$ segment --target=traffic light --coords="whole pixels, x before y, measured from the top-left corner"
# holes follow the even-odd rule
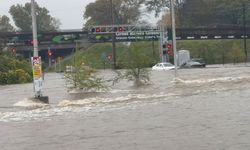
[[[124,27],[114,27],[113,30],[115,32],[123,32],[124,31]]]
[[[101,32],[101,28],[100,27],[96,27],[95,30],[95,32]]]
[[[167,48],[167,44],[164,42],[164,44],[162,46],[163,53],[161,54],[166,55]]]
[[[167,53],[168,55],[172,55],[173,53],[172,45],[173,44],[169,43],[167,45]]]
[[[162,48],[166,49],[166,47],[167,47],[165,43],[164,45],[163,43]]]
[[[48,57],[51,58],[52,57],[52,53],[50,49],[48,49]]]
[[[168,43],[167,45],[167,49],[170,50],[172,49],[172,44]]]
[[[101,32],[101,28],[99,27],[94,27],[96,28],[92,28],[91,31],[92,33],[97,32]]]
[[[125,31],[124,30],[124,28],[122,27],[118,27],[118,31],[121,32]]]
[[[26,40],[25,43],[25,45],[32,46],[33,46],[33,40]]]
[[[34,45],[34,41],[32,39],[31,42],[30,42],[32,46]]]
[[[16,47],[14,47],[11,49],[11,53],[14,55],[16,55]]]
[[[171,50],[167,50],[167,52],[165,52],[169,55],[172,55],[172,51]]]

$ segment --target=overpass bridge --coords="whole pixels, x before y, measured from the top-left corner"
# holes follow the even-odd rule
[[[171,32],[171,29],[167,29],[167,31],[162,31],[158,26],[154,27],[150,26],[125,25],[124,25],[111,25],[107,26],[93,26],[82,30],[80,29],[69,30],[65,30],[46,32],[42,32],[38,33],[38,38],[40,42],[52,42],[56,43],[68,41],[66,42],[74,42],[74,40],[78,40],[83,38],[88,40],[93,43],[99,42],[109,42],[108,36],[115,34],[116,36],[116,42],[133,41],[133,40],[133,36],[142,37],[137,39],[148,40],[158,40],[160,32]],[[208,28],[202,27],[204,28],[176,28],[176,34],[177,40],[187,40],[210,39],[241,39],[245,37],[248,38],[250,37],[250,28],[237,27],[231,28]],[[15,42],[18,44],[22,43],[26,45],[30,44],[32,39],[32,32],[0,32],[0,38],[5,40],[5,42]],[[98,36],[96,35],[102,36],[106,36],[106,40],[102,39],[103,40],[92,38]],[[125,38],[123,37],[132,37],[132,38]],[[144,37],[147,36],[147,38]]]
[[[167,31],[162,31],[160,27],[145,26],[131,25],[110,25],[106,26],[94,26],[87,28],[83,30],[64,30],[48,32],[44,32],[38,33],[39,49],[39,53],[46,58],[47,56],[47,50],[51,49],[55,55],[55,56],[68,55],[72,53],[76,47],[76,42],[81,40],[79,47],[87,47],[92,44],[95,43],[112,42],[112,36],[116,37],[115,38],[115,42],[143,41],[150,41],[154,40],[156,41],[160,39],[161,35],[169,36],[171,33],[171,29],[165,30]],[[239,27],[235,28],[176,28],[176,36],[177,40],[197,40],[220,39],[241,39],[250,38],[250,28],[242,28]],[[0,32],[0,38],[3,39],[7,46],[11,49],[15,48],[18,53],[22,53],[26,57],[32,56],[33,47],[32,44],[32,32]]]

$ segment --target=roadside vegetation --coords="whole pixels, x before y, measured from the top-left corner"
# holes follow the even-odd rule
[[[88,61],[86,61],[86,56],[83,55],[82,56],[80,51],[77,51],[74,55],[71,60],[68,61],[67,66],[65,66],[65,68],[69,68],[65,71],[65,77],[68,85],[66,86],[70,89],[75,89],[85,91],[99,90],[103,90],[107,88],[106,87],[103,83],[104,83],[103,79],[99,77],[96,76],[97,71],[89,66],[88,63]]]
[[[133,81],[136,86],[142,85],[147,83],[150,79],[149,74],[150,73],[147,68],[152,65],[156,61],[157,57],[152,57],[153,52],[149,48],[145,49],[145,42],[142,44],[134,43],[129,46],[124,44],[118,44],[117,49],[117,62],[119,69],[114,71],[118,74],[112,79],[108,81],[104,79],[98,78],[95,69],[109,69],[113,67],[113,60],[108,57],[112,54],[112,46],[110,43],[102,44],[97,44],[86,50],[79,50],[71,57],[72,58],[62,62],[62,67],[63,65],[66,70],[67,66],[72,66],[74,69],[70,72],[66,72],[65,77],[69,80],[71,85],[70,88],[81,89],[87,91],[94,89],[100,90],[101,89],[107,89],[104,82],[111,82],[114,84],[118,82],[122,79],[125,79],[129,81]]]
[[[186,28],[205,27],[233,27],[242,28],[245,22],[246,25],[250,23],[250,11],[248,7],[249,1],[243,0],[240,2],[233,0],[213,0],[209,1],[199,0],[175,0],[176,16],[176,26]],[[94,25],[100,25],[139,24],[148,25],[147,20],[140,19],[146,13],[154,12],[157,17],[163,9],[170,7],[170,1],[154,0],[155,1],[147,0],[98,0],[88,4],[83,13],[85,21],[83,28]],[[117,74],[119,78],[124,78],[128,80],[132,80],[136,83],[149,82],[149,74],[145,68],[149,68],[156,63],[160,61],[159,50],[159,42],[146,41],[148,42],[141,42],[133,43],[129,46],[121,43],[116,43],[116,47],[117,65],[118,69],[123,69],[127,70]],[[96,72],[92,69],[104,69],[113,67],[113,60],[108,56],[112,55],[112,46],[109,42],[102,44],[97,44],[86,50],[79,50],[70,58],[62,62],[61,68],[65,68],[66,65],[73,65],[75,69],[75,74],[67,77],[75,83],[81,80],[87,80],[78,85],[78,88],[88,88],[88,79],[94,79],[93,88],[103,87],[100,85],[103,81],[95,76]],[[194,41],[177,41],[177,50],[185,49],[190,51],[191,57],[196,58],[204,58],[207,64],[214,64],[235,63],[249,61],[243,48],[243,40],[198,40]],[[0,62],[1,84],[23,83],[31,81],[31,68],[29,63],[19,58],[13,57],[9,54],[3,54],[3,51],[10,51],[5,44],[6,39],[0,39]],[[16,30],[10,23],[10,19],[5,15],[0,14],[0,32],[16,31],[31,32],[30,2],[23,5],[18,4],[10,7],[9,12],[17,28]],[[59,29],[60,25],[60,21],[50,15],[49,11],[45,7],[41,7],[36,3],[37,10],[38,32],[47,31],[55,31]],[[158,24],[162,23],[166,26],[171,27],[170,14],[167,10],[162,17]],[[174,63],[172,56],[170,56],[170,62]],[[143,5],[145,11],[140,11]],[[23,39],[14,39],[18,41]],[[83,69],[86,75],[82,73]],[[86,66],[90,67],[87,70]]]
[[[134,43],[129,46],[128,47],[123,53],[120,60],[120,66],[126,70],[124,71],[116,71],[118,74],[117,79],[125,79],[129,81],[133,81],[134,83],[134,85],[138,86],[146,84],[150,81],[150,72],[147,68],[152,65],[155,61],[154,57],[152,55],[152,51],[148,51],[143,48],[145,48],[144,45]]]
[[[191,58],[204,58],[207,64],[217,64],[236,63],[245,62],[245,52],[243,46],[243,40],[188,40],[184,41],[177,41],[177,50],[189,50],[190,52]],[[127,66],[132,57],[127,55],[132,54],[136,51],[137,55],[146,55],[150,61],[144,64],[144,67],[150,67],[160,61],[159,52],[159,41],[152,42],[151,40],[147,42],[141,42],[131,43],[130,47],[122,43],[117,43],[116,51],[117,57],[117,63],[118,69],[123,69],[128,68]],[[85,50],[79,50],[76,54],[69,59],[62,62],[62,68],[65,68],[65,65],[72,63],[74,59],[81,59],[80,56],[83,55],[86,61],[90,67],[97,69],[105,69],[113,67],[113,61],[108,59],[108,55],[112,55],[112,47],[111,43],[99,43],[101,44],[96,44]],[[172,55],[171,57],[171,62],[173,62]],[[137,56],[138,58],[141,56]]]
[[[244,50],[244,46],[243,39],[241,40],[198,40],[182,41],[178,41],[177,44],[177,49],[180,50],[182,49],[189,50],[192,58],[204,58],[207,64],[218,64],[237,63],[241,63],[247,61],[245,60],[250,61],[249,52],[248,55],[249,55],[247,59],[246,58],[246,54]],[[247,40],[248,44],[249,40]]]
[[[133,81],[137,85],[142,85],[150,81],[150,68],[155,64],[160,61],[159,57],[158,42],[150,42],[140,42],[132,43],[128,46],[127,44],[119,43],[118,42],[116,51],[117,53],[117,62],[118,70],[114,70],[117,74],[113,81],[118,83],[120,79],[125,79],[129,81]],[[207,64],[215,64],[238,63],[245,62],[245,53],[243,49],[243,40],[200,40],[190,41],[177,41],[177,49],[180,50],[182,49],[189,50],[192,58],[204,58]],[[108,59],[108,55],[112,55],[112,43],[105,43],[103,44],[96,44],[88,49],[84,50],[78,50],[71,58],[66,60],[62,62],[62,68],[66,68],[66,65],[70,65],[78,67],[81,63],[93,69],[113,69],[113,59]],[[92,72],[90,77],[93,79],[93,76],[96,72],[96,70]],[[98,79],[99,83],[103,83],[106,81]],[[173,64],[173,56],[171,56],[171,61]],[[73,82],[73,79],[74,76],[71,76]],[[88,70],[87,73],[92,71]],[[81,85],[77,86],[81,88]],[[82,74],[81,71],[78,73]],[[99,84],[97,87],[102,84]]]
[[[21,58],[17,58],[11,55],[11,54],[6,53],[2,54],[4,53],[0,54],[0,85],[11,84],[27,83],[32,81],[32,77],[31,64],[25,60]]]

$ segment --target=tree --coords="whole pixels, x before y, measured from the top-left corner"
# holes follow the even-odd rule
[[[0,16],[0,32],[7,32],[14,31],[14,27],[10,24],[10,20],[7,16],[3,15],[4,16]]]
[[[94,90],[101,90],[106,89],[106,86],[103,84],[104,82],[102,78],[97,77],[97,71],[87,65],[88,62],[87,62],[85,57],[83,56],[81,52],[77,51],[74,55],[73,61],[71,65],[73,69],[72,70],[71,72],[67,72],[66,71],[65,76],[70,86],[67,87],[70,89],[83,90],[83,92]]]
[[[159,16],[159,15],[163,10],[164,9],[169,9],[170,11],[170,5],[171,0],[143,0],[144,5],[147,7],[147,11],[152,12],[156,13],[155,14],[155,16]],[[175,4],[174,2],[174,6],[178,9],[183,2],[183,0],[174,0]]]
[[[240,1],[230,0],[184,0],[177,11],[180,22],[181,21],[179,25],[183,27],[211,26],[212,27],[216,26],[227,27],[238,26],[242,26],[243,17],[243,9],[245,4],[246,8],[246,23],[250,23],[250,10],[249,6],[250,2],[249,0],[242,0]]]
[[[243,9],[245,9],[246,20],[246,24],[249,24],[250,22],[250,10],[249,5],[250,7],[250,1],[248,0],[249,1],[240,0],[242,1],[226,0],[216,0],[216,4],[217,6],[215,12],[216,10],[215,20],[217,24],[227,25],[242,26],[243,24]]]
[[[204,7],[206,2],[205,2],[202,0],[185,0],[183,4],[182,4],[180,9],[178,10],[177,11],[179,15],[181,22],[181,26],[188,27],[196,26],[200,25],[201,21],[202,23],[203,21],[199,19],[210,20],[206,17],[204,17],[204,14],[208,14],[208,9]]]
[[[31,3],[26,3],[24,6],[19,4],[11,6],[9,13],[11,14],[16,26],[22,31],[27,32],[31,32],[32,30],[32,24],[31,7]],[[49,15],[49,11],[44,7],[39,7],[37,3],[35,3],[37,16],[37,28],[38,32],[43,31],[54,31],[58,29],[59,29],[60,23],[61,22],[57,19]]]
[[[128,49],[123,55],[122,61],[120,62],[123,62],[123,67],[126,68],[126,71],[124,72],[115,71],[119,74],[118,75],[114,81],[116,82],[123,78],[128,80],[129,81],[134,81],[134,83],[136,86],[145,85],[143,84],[150,82],[149,71],[146,67],[150,66],[153,62],[154,61],[151,54],[150,53],[146,53],[144,49],[141,45],[134,43]]]
[[[147,10],[150,12],[155,12],[155,16],[158,16],[160,12],[161,12],[164,7],[168,7],[170,6],[169,1],[163,0],[145,0],[145,2],[144,2],[147,7]]]
[[[7,32],[14,31],[14,27],[10,24],[10,20],[7,16],[3,15],[4,16],[0,16],[0,32]],[[4,40],[0,38],[0,52],[1,52],[4,46]]]
[[[140,15],[140,11],[139,9],[142,3],[142,0],[97,0],[96,2],[88,4],[84,13],[84,18],[87,19],[85,26],[90,25],[105,25],[112,24],[111,10],[112,8],[113,10],[113,15],[115,24],[130,24],[135,22],[138,21]],[[111,4],[113,4],[113,8],[111,6]]]

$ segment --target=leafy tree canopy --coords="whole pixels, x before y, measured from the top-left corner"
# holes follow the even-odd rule
[[[10,20],[7,16],[3,15],[4,16],[0,16],[0,32],[4,32],[13,31],[14,29],[14,27],[10,24]]]
[[[208,26],[241,26],[243,21],[243,12],[245,6],[246,23],[250,23],[250,1],[248,0],[239,0],[241,1],[230,0],[184,0],[181,6],[178,10],[178,16],[180,21],[179,25],[183,27]]]
[[[176,10],[176,23],[178,27],[201,27],[206,26],[204,27],[211,26],[211,27],[218,26],[226,27],[239,26],[243,26],[243,15],[245,10],[246,25],[250,23],[250,0],[237,0],[239,1],[233,0],[176,0],[174,5]],[[151,12],[155,12],[156,16],[165,9],[170,9],[170,0],[143,0],[143,3],[147,6],[147,10]],[[169,14],[167,14],[166,17],[169,17]]]
[[[4,16],[0,16],[0,32],[7,32],[15,30],[14,29],[14,27],[10,24],[10,20],[7,16],[3,15]],[[0,38],[0,52],[1,52],[4,46],[4,40]]]
[[[24,6],[19,4],[11,6],[9,13],[11,14],[16,26],[22,31],[27,32],[33,31],[32,30],[32,26],[31,7],[31,3],[26,3]],[[39,7],[39,6],[36,2],[35,4],[36,8],[37,20],[37,28],[38,32],[41,31],[54,31],[58,29],[59,29],[60,23],[60,21],[50,15],[49,16],[49,11],[44,7]]]
[[[143,1],[144,0],[98,0],[95,2],[88,4],[84,13],[84,18],[87,19],[86,25],[94,25],[92,24],[105,25],[112,24],[112,15],[113,15],[115,24],[131,24],[138,21],[140,15],[140,11],[139,9]],[[113,6],[113,9],[112,8],[111,6]],[[112,11],[112,9],[113,10],[113,14]]]

